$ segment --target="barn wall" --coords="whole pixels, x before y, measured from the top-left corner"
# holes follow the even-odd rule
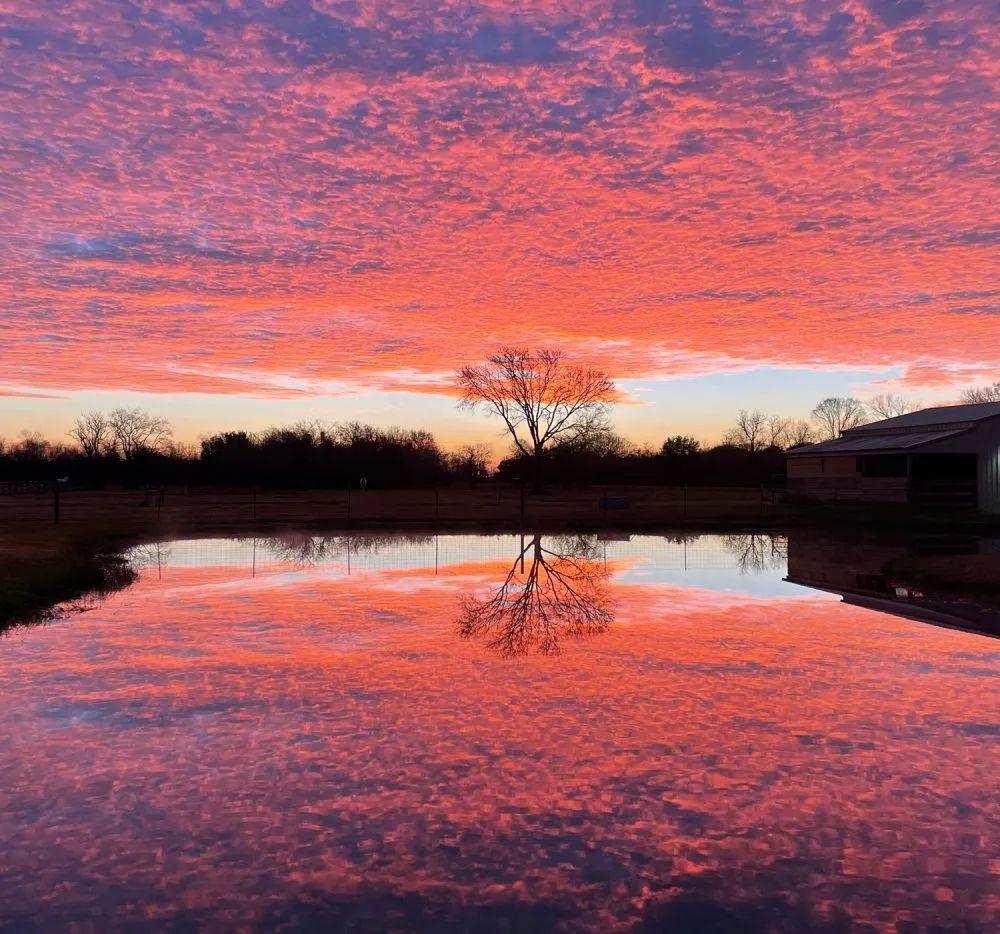
[[[975,452],[977,456],[977,490],[979,510],[986,513],[1000,514],[1000,418],[994,418],[982,424],[971,433],[937,444],[925,446],[920,449],[920,453],[968,453]]]
[[[787,477],[794,478],[860,477],[856,469],[856,457],[852,455],[830,455],[824,456],[789,458],[787,462]]]
[[[978,491],[979,507],[981,511],[994,514],[1000,514],[1000,422],[990,426],[993,430],[989,432],[984,432],[984,443],[980,449],[978,459]]]
[[[799,497],[827,502],[861,502],[903,504],[908,503],[909,491],[907,478],[864,478],[856,474],[839,476],[826,474],[814,477],[789,477],[787,484],[788,493],[795,497]]]

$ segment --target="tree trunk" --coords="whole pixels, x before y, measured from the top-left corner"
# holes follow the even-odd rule
[[[539,494],[544,491],[543,460],[543,449],[537,446],[534,451],[533,462],[534,477],[533,484],[533,492]]]

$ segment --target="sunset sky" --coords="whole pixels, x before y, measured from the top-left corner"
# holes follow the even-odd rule
[[[995,0],[544,0],[538,3],[345,0],[0,0],[0,437],[32,427],[58,439],[80,410],[136,404],[168,416],[184,441],[216,429],[316,418],[427,426],[446,442],[497,436],[497,426],[456,410],[448,382],[453,369],[507,343],[558,347],[609,369],[627,399],[615,412],[616,428],[639,441],[682,431],[716,439],[741,405],[801,418],[824,395],[899,392],[930,402],[952,399],[967,385],[1000,379],[1000,270],[997,185],[1000,24]]]

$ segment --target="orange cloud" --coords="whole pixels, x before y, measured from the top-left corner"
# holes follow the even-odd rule
[[[752,366],[951,367],[986,369],[999,367],[997,233],[983,208],[994,200],[996,163],[988,104],[995,97],[1000,58],[991,4],[876,0],[724,3],[676,0],[539,4],[529,12],[501,1],[473,7],[454,0],[430,13],[403,3],[361,3],[354,14],[320,1],[162,4],[138,0],[118,10],[79,0],[58,7],[16,0],[7,4],[0,88],[6,147],[0,158],[5,246],[0,262],[3,379],[39,391],[94,389],[279,395],[349,393],[371,388],[447,393],[442,375],[504,343],[552,344],[607,366],[616,378],[661,377]]]

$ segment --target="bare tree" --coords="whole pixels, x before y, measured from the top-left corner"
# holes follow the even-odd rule
[[[862,402],[856,398],[844,397],[830,397],[819,402],[812,412],[812,416],[819,424],[820,430],[824,439],[831,440],[839,437],[845,431],[855,428],[864,423],[866,416],[866,411]]]
[[[20,433],[21,439],[13,449],[16,456],[26,460],[41,460],[46,458],[52,446],[38,430],[24,429]]]
[[[489,476],[491,456],[490,448],[485,443],[463,444],[453,453],[446,456],[446,462],[450,470],[456,475],[467,481],[471,487]]]
[[[460,405],[470,409],[482,408],[501,419],[519,452],[533,460],[536,490],[541,488],[543,459],[548,446],[554,442],[567,443],[607,430],[607,413],[615,395],[614,384],[603,370],[567,364],[560,352],[546,349],[535,352],[522,348],[503,348],[483,365],[463,367],[456,375],[456,382],[461,395]]]
[[[458,629],[463,638],[486,637],[488,646],[503,657],[524,656],[534,647],[541,655],[559,654],[561,639],[598,635],[606,631],[615,616],[604,585],[609,575],[603,563],[598,561],[593,545],[583,537],[545,547],[539,534],[523,546],[502,583],[489,599],[464,598]]]
[[[109,414],[109,424],[114,450],[125,460],[131,460],[143,453],[161,450],[168,442],[172,434],[172,429],[165,418],[152,415],[140,409],[117,408]]]
[[[740,409],[735,426],[727,432],[724,438],[725,443],[742,448],[752,453],[761,450],[767,446],[768,430],[768,416],[760,411],[751,411]]]
[[[1000,402],[1000,381],[991,384],[969,389],[963,392],[961,396],[961,402],[970,404],[981,403]]]
[[[904,397],[891,394],[879,394],[870,399],[866,404],[871,413],[881,419],[886,419],[900,416],[915,411],[920,407],[920,403],[912,401]]]
[[[791,448],[811,443],[815,440],[816,434],[815,428],[809,421],[803,420],[798,420],[790,423],[786,433],[786,442],[788,447]]]
[[[771,415],[767,417],[765,425],[767,446],[781,448],[787,447],[788,442],[788,435],[793,421],[789,418]]]
[[[68,433],[78,444],[85,457],[90,460],[96,458],[106,451],[108,447],[112,442],[112,429],[108,417],[100,411],[92,411],[83,414],[77,418],[73,426]]]

